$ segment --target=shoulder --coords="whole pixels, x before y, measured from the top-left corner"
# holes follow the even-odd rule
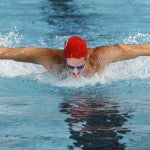
[[[41,65],[44,61],[44,63],[48,62],[46,63],[55,64],[59,64],[63,62],[64,61],[64,57],[63,53],[64,54],[63,50],[50,48],[37,48],[36,50],[35,48],[37,60]]]
[[[98,66],[96,67],[105,66],[107,63],[107,65],[111,63],[112,61],[113,63],[114,57],[118,57],[116,56],[118,52],[117,52],[120,46],[119,44],[114,44],[116,45],[109,45],[101,46],[90,49],[89,50],[89,63],[93,66]]]
[[[121,48],[122,46],[122,44],[115,44],[113,45],[106,45],[93,48],[93,52],[96,54],[98,54],[101,53],[99,54],[103,53],[107,53],[113,51],[115,49]]]
[[[106,56],[109,52],[110,54],[111,49],[112,50],[111,46],[98,46],[100,47],[90,48],[89,51],[89,55],[91,58],[95,58],[96,59],[97,58]]]
[[[122,47],[122,44],[116,44],[112,45],[106,45],[93,48],[93,50],[91,51],[93,51],[91,56],[97,58],[101,57],[108,58],[108,57],[111,58],[113,57],[124,50]]]

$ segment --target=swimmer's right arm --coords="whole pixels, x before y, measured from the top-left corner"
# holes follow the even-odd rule
[[[46,59],[46,57],[53,58],[51,57],[52,55],[52,50],[45,48],[39,48],[32,46],[28,47],[19,47],[15,48],[5,47],[0,47],[0,59],[9,59],[22,62],[27,62],[32,63],[41,64],[42,61]]]
[[[32,58],[31,57],[32,49],[34,48],[30,47],[25,47],[27,48],[21,47],[14,48],[6,47],[0,47],[0,59],[9,59],[22,62],[28,62],[35,63],[34,59]]]

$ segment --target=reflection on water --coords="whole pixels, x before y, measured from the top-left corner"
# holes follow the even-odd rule
[[[80,8],[77,7],[79,6],[75,4],[73,0],[48,0],[48,4],[50,5],[47,5],[41,8],[45,14],[46,17],[45,18],[46,21],[49,25],[51,31],[52,28],[52,33],[50,30],[49,32],[47,35],[47,37],[51,40],[52,37],[53,39],[56,35],[59,36],[66,36],[70,35],[79,34],[79,35],[87,32],[87,26],[86,21],[88,17],[88,15],[84,14],[82,14]]]
[[[55,12],[55,14],[62,14],[63,12],[63,14],[68,12],[71,8],[71,4],[70,6],[68,2],[72,2],[74,0],[48,0],[50,3],[50,5]]]
[[[74,141],[73,145],[67,147],[71,150],[75,148],[80,148],[84,150],[93,150],[108,149],[121,150],[125,149],[126,144],[125,143],[121,143],[120,140],[123,139],[123,134],[125,134],[130,131],[128,129],[123,127],[124,124],[130,116],[126,114],[119,112],[118,107],[119,109],[119,104],[112,100],[108,99],[101,98],[93,99],[90,95],[89,97],[81,95],[73,95],[73,96],[66,98],[60,106],[60,111],[69,115],[69,117],[64,121],[68,124],[70,133],[71,134],[70,138],[74,140]]]

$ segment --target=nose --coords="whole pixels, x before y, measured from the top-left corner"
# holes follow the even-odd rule
[[[72,73],[74,76],[79,76],[80,74],[80,72],[76,69],[74,69]]]
[[[80,72],[77,73],[73,72],[73,75],[76,76],[80,75]]]

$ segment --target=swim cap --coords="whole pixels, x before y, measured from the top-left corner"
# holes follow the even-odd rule
[[[78,36],[73,36],[71,37],[65,42],[64,47],[64,54],[65,58],[73,58],[82,57],[86,57],[88,53],[87,45],[85,40],[84,40]]]

